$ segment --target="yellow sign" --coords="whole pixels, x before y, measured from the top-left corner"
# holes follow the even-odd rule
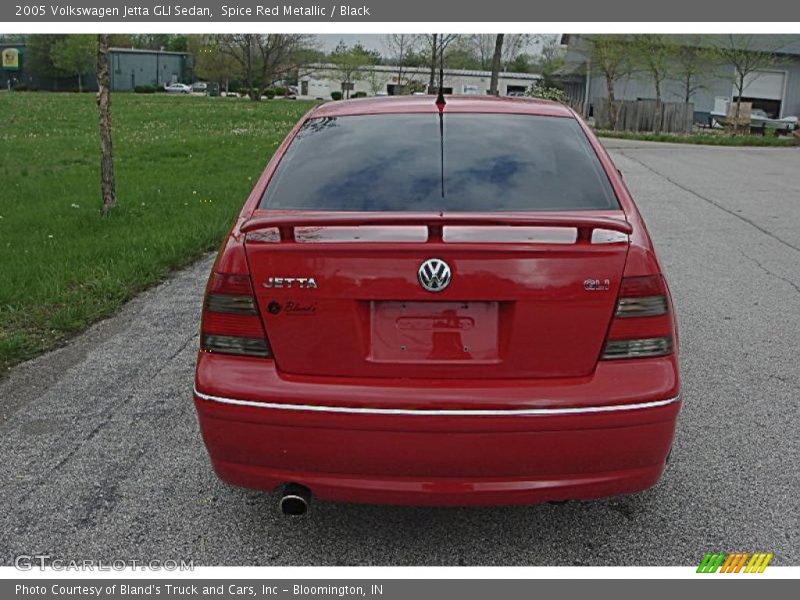
[[[8,70],[18,70],[20,65],[20,53],[18,49],[14,48],[7,48],[2,51],[2,68]]]

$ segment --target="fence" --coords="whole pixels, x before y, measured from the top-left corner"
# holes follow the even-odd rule
[[[615,101],[614,110],[618,111],[616,130],[621,131],[655,131],[656,117],[656,101],[649,100],[623,101]],[[694,108],[693,103],[671,102],[662,102],[661,126],[660,131],[670,133],[688,133],[692,131]],[[611,129],[608,111],[610,106],[606,98],[594,98],[593,103],[593,113],[596,125],[600,129]]]

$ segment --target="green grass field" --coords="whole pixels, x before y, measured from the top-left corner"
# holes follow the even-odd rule
[[[93,94],[0,93],[0,374],[15,363],[52,348],[91,323],[114,312],[125,300],[218,245],[270,156],[310,103],[281,100],[257,103],[234,99],[122,94],[112,96],[113,128],[118,206],[107,219],[100,218],[98,119]]]

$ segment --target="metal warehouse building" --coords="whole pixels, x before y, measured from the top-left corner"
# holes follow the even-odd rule
[[[119,48],[112,48],[109,52],[111,85],[114,91],[131,91],[137,86],[145,85],[160,86],[174,82],[187,82],[192,81],[193,62],[189,53]],[[0,89],[7,89],[18,84],[50,91],[66,91],[79,88],[77,77],[56,77],[36,72],[26,59],[26,44],[0,44],[0,54],[3,58],[0,68]],[[97,90],[96,80],[93,73],[88,73],[83,78],[84,89]]]
[[[428,87],[430,68],[402,67],[402,82],[400,82],[400,66],[376,65],[363,68],[358,76],[351,84],[350,93],[363,92],[371,96],[377,94],[398,95],[403,93],[405,87],[411,82],[424,89]],[[299,77],[299,96],[303,98],[316,98],[330,100],[332,91],[343,91],[344,86],[342,82],[340,73],[334,65],[326,64],[318,64],[309,66],[308,73]],[[443,90],[448,94],[487,95],[490,84],[491,72],[476,70],[444,69]],[[500,95],[507,95],[513,93],[523,93],[542,77],[538,74],[501,72],[499,76],[498,87]],[[436,74],[437,86],[439,74],[437,69]]]
[[[771,118],[781,118],[800,115],[800,35],[773,35],[753,35],[752,48],[760,50],[774,52],[779,57],[774,66],[753,72],[746,78],[742,100],[752,103],[753,108],[763,109]],[[572,104],[584,106],[584,111],[587,115],[596,98],[607,98],[606,81],[588,57],[587,42],[578,35],[564,35],[561,42],[567,46],[566,65],[563,71],[563,80]],[[721,101],[734,99],[739,94],[734,85],[735,71],[732,64],[723,62],[708,65],[691,100],[694,105],[694,122],[707,122],[711,113]],[[655,99],[654,85],[644,73],[631,73],[617,80],[614,90],[617,100]],[[662,91],[663,101],[682,102],[685,94],[680,81],[667,80]],[[701,38],[702,46],[725,45],[727,41],[723,35],[708,35]],[[692,36],[675,36],[677,43],[691,44],[696,41]]]

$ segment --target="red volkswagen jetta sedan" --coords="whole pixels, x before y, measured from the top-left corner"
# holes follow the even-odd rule
[[[516,504],[591,498],[641,491],[654,485],[665,467],[680,406],[676,325],[669,292],[645,225],[620,175],[591,131],[571,109],[557,103],[516,98],[434,97],[414,96],[325,103],[311,110],[292,130],[265,169],[219,252],[206,289],[194,394],[200,426],[214,469],[224,481],[241,486],[281,491],[281,506],[288,514],[304,513],[310,498],[371,503],[434,505]]]

